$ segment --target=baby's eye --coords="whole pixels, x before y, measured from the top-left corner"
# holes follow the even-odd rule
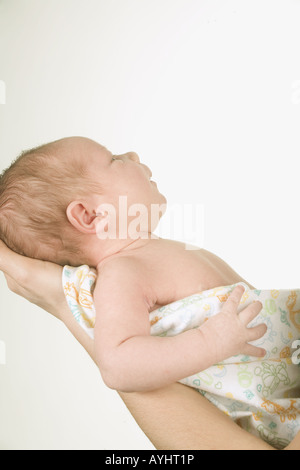
[[[123,163],[124,163],[123,160],[124,159],[112,157],[112,161],[117,160],[122,162]]]

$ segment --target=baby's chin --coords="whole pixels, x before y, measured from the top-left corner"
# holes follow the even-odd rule
[[[160,198],[160,204],[164,204],[167,205],[167,199],[163,194],[159,192]]]
[[[156,207],[159,206],[159,211],[163,214],[165,213],[167,209],[167,205],[168,203],[166,197],[160,193],[159,194],[160,196],[158,202],[157,200],[153,200],[152,204]]]

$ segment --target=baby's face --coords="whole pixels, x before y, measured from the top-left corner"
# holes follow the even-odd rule
[[[99,186],[103,195],[101,198],[101,202],[112,204],[116,207],[118,207],[120,196],[125,196],[128,210],[135,204],[143,204],[151,213],[151,205],[163,205],[167,202],[165,197],[159,191],[156,183],[151,180],[152,172],[146,165],[141,163],[138,155],[134,151],[119,155],[114,155],[102,145],[90,139],[76,137],[74,142],[76,151],[76,156],[84,161],[88,167],[94,180],[99,182]]]

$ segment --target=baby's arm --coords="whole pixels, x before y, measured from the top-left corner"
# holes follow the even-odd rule
[[[201,327],[193,329],[172,337],[158,337],[150,336],[149,307],[144,287],[134,261],[122,258],[103,268],[99,274],[94,294],[96,312],[95,339],[95,357],[104,381],[108,387],[124,392],[145,391],[162,387],[199,372],[227,358],[240,353],[256,356],[263,356],[265,351],[247,343],[259,338],[266,333],[266,325],[260,325],[254,328],[247,328],[248,323],[257,316],[262,307],[260,302],[255,302],[238,315],[237,311],[243,291],[242,287],[236,288],[220,313],[206,321]]]

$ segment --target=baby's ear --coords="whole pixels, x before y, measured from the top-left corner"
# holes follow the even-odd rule
[[[69,221],[76,229],[83,233],[96,233],[96,223],[97,218],[94,210],[90,208],[86,202],[80,201],[72,201],[68,206],[66,210],[66,214]]]

